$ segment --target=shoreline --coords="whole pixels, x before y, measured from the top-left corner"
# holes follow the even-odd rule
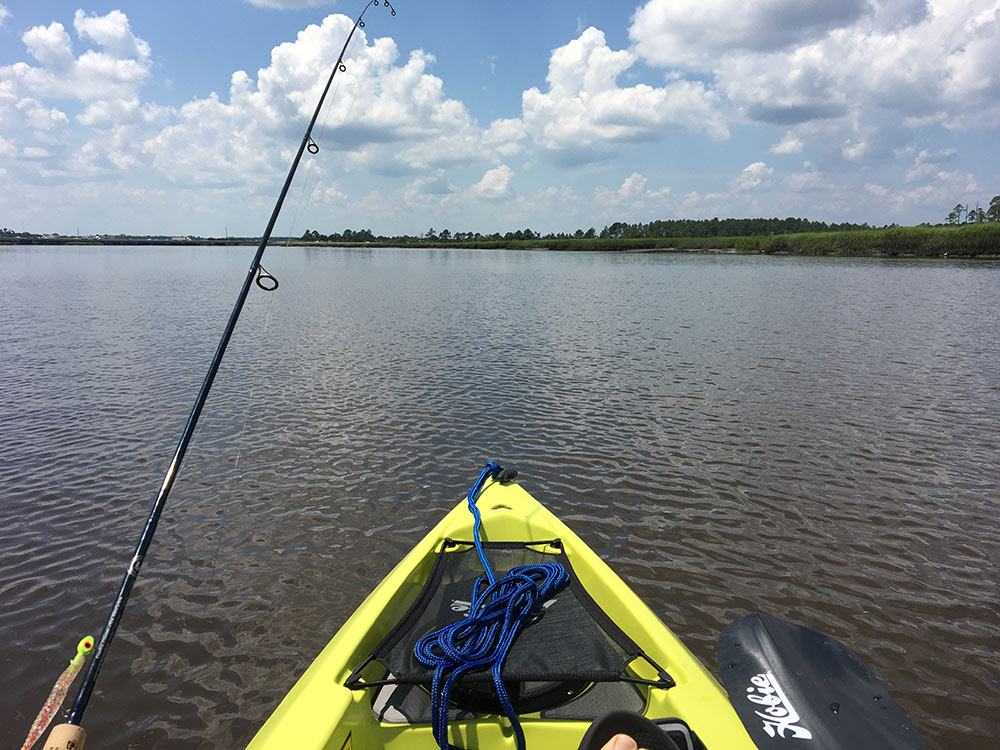
[[[401,237],[379,239],[366,242],[336,242],[275,237],[270,244],[271,248],[283,245],[318,248],[483,249],[503,249],[572,252],[673,253],[839,257],[968,259],[973,260],[1000,260],[1000,222],[936,227],[894,227],[871,230],[732,237],[622,238],[491,240],[444,242]],[[127,246],[144,247],[173,246],[253,246],[259,244],[259,238],[143,237],[82,237],[37,236],[0,238],[0,246]]]

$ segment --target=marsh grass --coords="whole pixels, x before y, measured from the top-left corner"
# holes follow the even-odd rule
[[[921,227],[900,227],[844,232],[803,233],[761,236],[694,238],[583,239],[537,239],[518,241],[491,241],[448,243],[448,247],[539,249],[562,251],[596,251],[645,252],[668,251],[757,253],[817,256],[901,257],[980,257],[1000,256],[1000,223],[955,226]],[[416,246],[441,247],[441,243],[426,242]]]

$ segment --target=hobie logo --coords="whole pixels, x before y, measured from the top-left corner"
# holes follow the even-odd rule
[[[804,727],[799,725],[800,717],[783,692],[771,672],[767,672],[750,677],[752,687],[747,688],[747,700],[759,706],[767,707],[754,713],[763,720],[763,729],[770,737],[807,739],[812,740],[812,733]]]

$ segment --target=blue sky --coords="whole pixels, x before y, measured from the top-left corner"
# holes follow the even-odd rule
[[[496,2],[398,0],[396,17],[371,7],[316,134],[322,151],[303,165],[277,228],[278,234],[369,228],[378,233],[423,233],[427,228],[488,232],[528,227],[543,233],[654,219],[771,216],[874,223],[940,221],[958,202],[986,205],[1000,187],[1000,4],[994,0],[698,0]],[[174,0],[168,3],[0,0],[0,227],[64,233],[260,234],[322,85],[362,2],[302,0]]]

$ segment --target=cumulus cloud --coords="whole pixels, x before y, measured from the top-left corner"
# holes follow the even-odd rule
[[[506,165],[502,164],[497,167],[486,172],[481,180],[469,188],[469,194],[475,197],[493,200],[503,200],[513,197],[513,191],[510,184],[515,173]]]
[[[411,202],[427,198],[437,199],[457,193],[457,189],[448,179],[445,170],[439,169],[429,176],[418,178],[408,184],[404,190],[404,197],[407,202]]]
[[[144,60],[150,57],[150,47],[145,41],[135,36],[131,31],[127,16],[119,10],[114,10],[103,16],[88,16],[81,10],[77,10],[74,16],[74,26],[81,39],[90,39],[103,47],[107,54],[115,58],[132,58]]]
[[[522,113],[524,126],[534,142],[555,159],[571,163],[582,163],[603,158],[616,146],[625,143],[658,141],[667,127],[706,132],[713,139],[727,139],[730,133],[718,108],[717,97],[699,81],[677,80],[659,88],[640,83],[631,87],[619,87],[617,78],[634,65],[637,59],[631,51],[610,49],[602,31],[590,26],[576,39],[552,52],[547,79],[549,90],[545,93],[534,87],[522,94]]]
[[[516,122],[499,120],[484,131],[475,121],[462,103],[445,95],[443,80],[429,72],[435,57],[421,50],[413,51],[401,65],[398,47],[390,37],[371,40],[359,29],[344,72],[338,73],[339,90],[324,120],[328,125],[317,130],[315,137],[320,144],[343,152],[347,166],[390,175],[417,173],[450,165],[488,162],[518,152],[523,133]],[[354,22],[339,13],[299,32],[295,41],[285,43],[273,49],[270,66],[260,71],[255,82],[244,70],[233,75],[229,105],[273,133],[298,129],[315,106],[340,47]]]
[[[765,163],[759,161],[750,164],[742,170],[741,174],[733,181],[732,188],[738,191],[745,191],[755,189],[766,183],[775,170],[767,167]]]
[[[269,209],[275,182],[283,176],[353,20],[335,13],[274,48],[268,65],[254,72],[234,71],[228,90],[189,100],[180,107],[163,107],[144,98],[142,90],[150,75],[152,52],[148,44],[131,31],[128,17],[117,10],[101,16],[78,11],[71,26],[56,22],[36,26],[23,35],[25,61],[0,68],[0,119],[4,124],[0,151],[13,165],[4,178],[22,184],[75,183],[74,202],[84,201],[93,182],[101,179],[102,190],[90,193],[117,196],[118,205],[135,205],[141,184],[166,183],[177,218],[218,222],[218,216],[231,214],[234,196],[240,195],[240,211],[252,214]],[[309,203],[354,207],[377,219],[379,208],[337,187],[332,178],[345,170],[361,170],[370,176],[415,176],[403,189],[375,193],[409,201],[414,205],[468,212],[468,206],[513,198],[513,170],[502,161],[523,151],[529,135],[520,117],[500,118],[481,127],[461,102],[446,95],[443,81],[432,73],[435,57],[419,49],[403,57],[392,38],[371,38],[359,29],[345,60],[348,69],[337,74],[336,92],[313,134],[322,154],[305,161],[299,174],[309,192]],[[446,169],[452,166],[490,168],[469,190],[456,189]],[[80,106],[56,106],[67,99],[76,99]],[[389,222],[399,218],[387,208]]]
[[[522,142],[527,135],[523,122],[517,118],[499,119],[493,122],[482,137],[482,144],[493,149],[502,156],[509,156],[518,153],[522,150]]]
[[[57,108],[49,108],[38,100],[27,97],[18,101],[11,110],[12,115],[15,111],[20,117],[24,125],[37,136],[44,137],[51,135],[55,132],[63,129],[70,123],[67,115]]]
[[[76,122],[89,127],[110,127],[128,123],[136,123],[149,124],[165,123],[172,113],[170,108],[148,103],[142,103],[138,97],[132,97],[127,99],[101,100],[90,102],[82,113],[76,117]]]
[[[104,171],[125,171],[143,166],[178,187],[228,189],[237,185],[265,191],[288,166],[294,145],[317,101],[353,20],[337,13],[303,29],[294,40],[274,47],[269,65],[252,75],[241,69],[232,74],[229,91],[191,100],[177,109],[142,101],[141,90],[149,75],[152,55],[148,44],[131,32],[127,15],[117,10],[102,16],[76,12],[72,26],[79,38],[95,47],[77,56],[70,33],[60,22],[35,27],[24,34],[22,42],[36,64],[20,63],[0,68],[0,118],[7,124],[4,134],[22,156],[26,146],[47,151],[55,161],[44,168],[88,179]],[[448,166],[494,163],[521,150],[526,133],[520,119],[500,119],[483,129],[460,102],[445,95],[443,82],[430,72],[434,57],[418,49],[403,60],[392,38],[370,39],[359,29],[346,59],[347,69],[337,74],[337,93],[313,135],[324,151],[316,163],[386,174],[424,173]],[[48,101],[73,97],[85,104],[72,129],[67,115]]]
[[[825,176],[808,161],[803,163],[803,170],[789,175],[784,179],[783,183],[792,190],[797,191],[816,191],[828,188],[829,184]]]
[[[781,141],[771,146],[769,152],[775,154],[797,154],[803,152],[804,144],[802,140],[789,132],[785,134]]]
[[[910,183],[930,176],[940,171],[940,165],[950,162],[956,157],[957,151],[953,149],[945,149],[934,152],[925,149],[920,151],[917,155],[912,166],[905,175],[905,182]]]
[[[950,207],[957,202],[972,202],[980,196],[980,186],[973,175],[957,170],[940,170],[929,175],[921,185],[910,184],[901,189],[874,183],[865,184],[866,191],[880,202],[889,212],[898,213],[915,207],[940,206]]]
[[[44,66],[57,69],[64,69],[73,63],[74,59],[71,40],[63,25],[59,22],[54,22],[48,26],[35,26],[23,34],[22,39],[29,53],[40,63]],[[17,70],[23,74],[30,71],[30,66],[24,65]]]
[[[760,52],[778,49],[822,37],[830,31],[850,24],[858,19],[868,6],[864,0],[759,0],[750,4],[743,0],[651,0],[636,12],[629,33],[635,45],[636,52],[652,64],[706,71],[711,71],[718,57],[738,51]]]
[[[647,188],[648,179],[638,172],[634,172],[622,182],[618,188],[612,189],[602,186],[596,188],[594,194],[595,209],[602,215],[611,215],[622,216],[622,211],[632,214],[643,216],[649,211],[662,210],[671,191],[669,186],[654,190]]]
[[[678,217],[700,216],[739,215],[741,206],[734,205],[733,196],[727,193],[713,192],[702,194],[697,191],[692,191],[685,195],[676,213]]]
[[[127,17],[118,10],[101,17],[87,15],[77,10],[73,24],[81,39],[89,39],[102,47],[102,51],[88,50],[77,57],[74,52],[71,38],[62,23],[54,22],[47,26],[35,26],[23,34],[22,40],[29,53],[41,64],[35,67],[23,62],[0,68],[0,81],[9,81],[16,90],[38,98],[49,97],[86,101],[115,99],[134,96],[146,81],[150,71],[150,49],[147,43],[135,36],[130,30]]]
[[[650,0],[634,15],[630,31],[634,52],[649,64],[709,74],[713,90],[750,120],[776,125],[814,124],[823,134],[822,142],[838,150],[843,158],[856,161],[889,153],[913,135],[907,130],[937,124],[956,130],[994,127],[1000,116],[1000,10],[996,0],[848,0],[844,2],[765,0],[751,4],[730,0]],[[771,152],[793,154],[794,136],[787,135]]]
[[[11,15],[11,13],[7,7],[0,3],[0,28],[4,27],[4,23]]]

